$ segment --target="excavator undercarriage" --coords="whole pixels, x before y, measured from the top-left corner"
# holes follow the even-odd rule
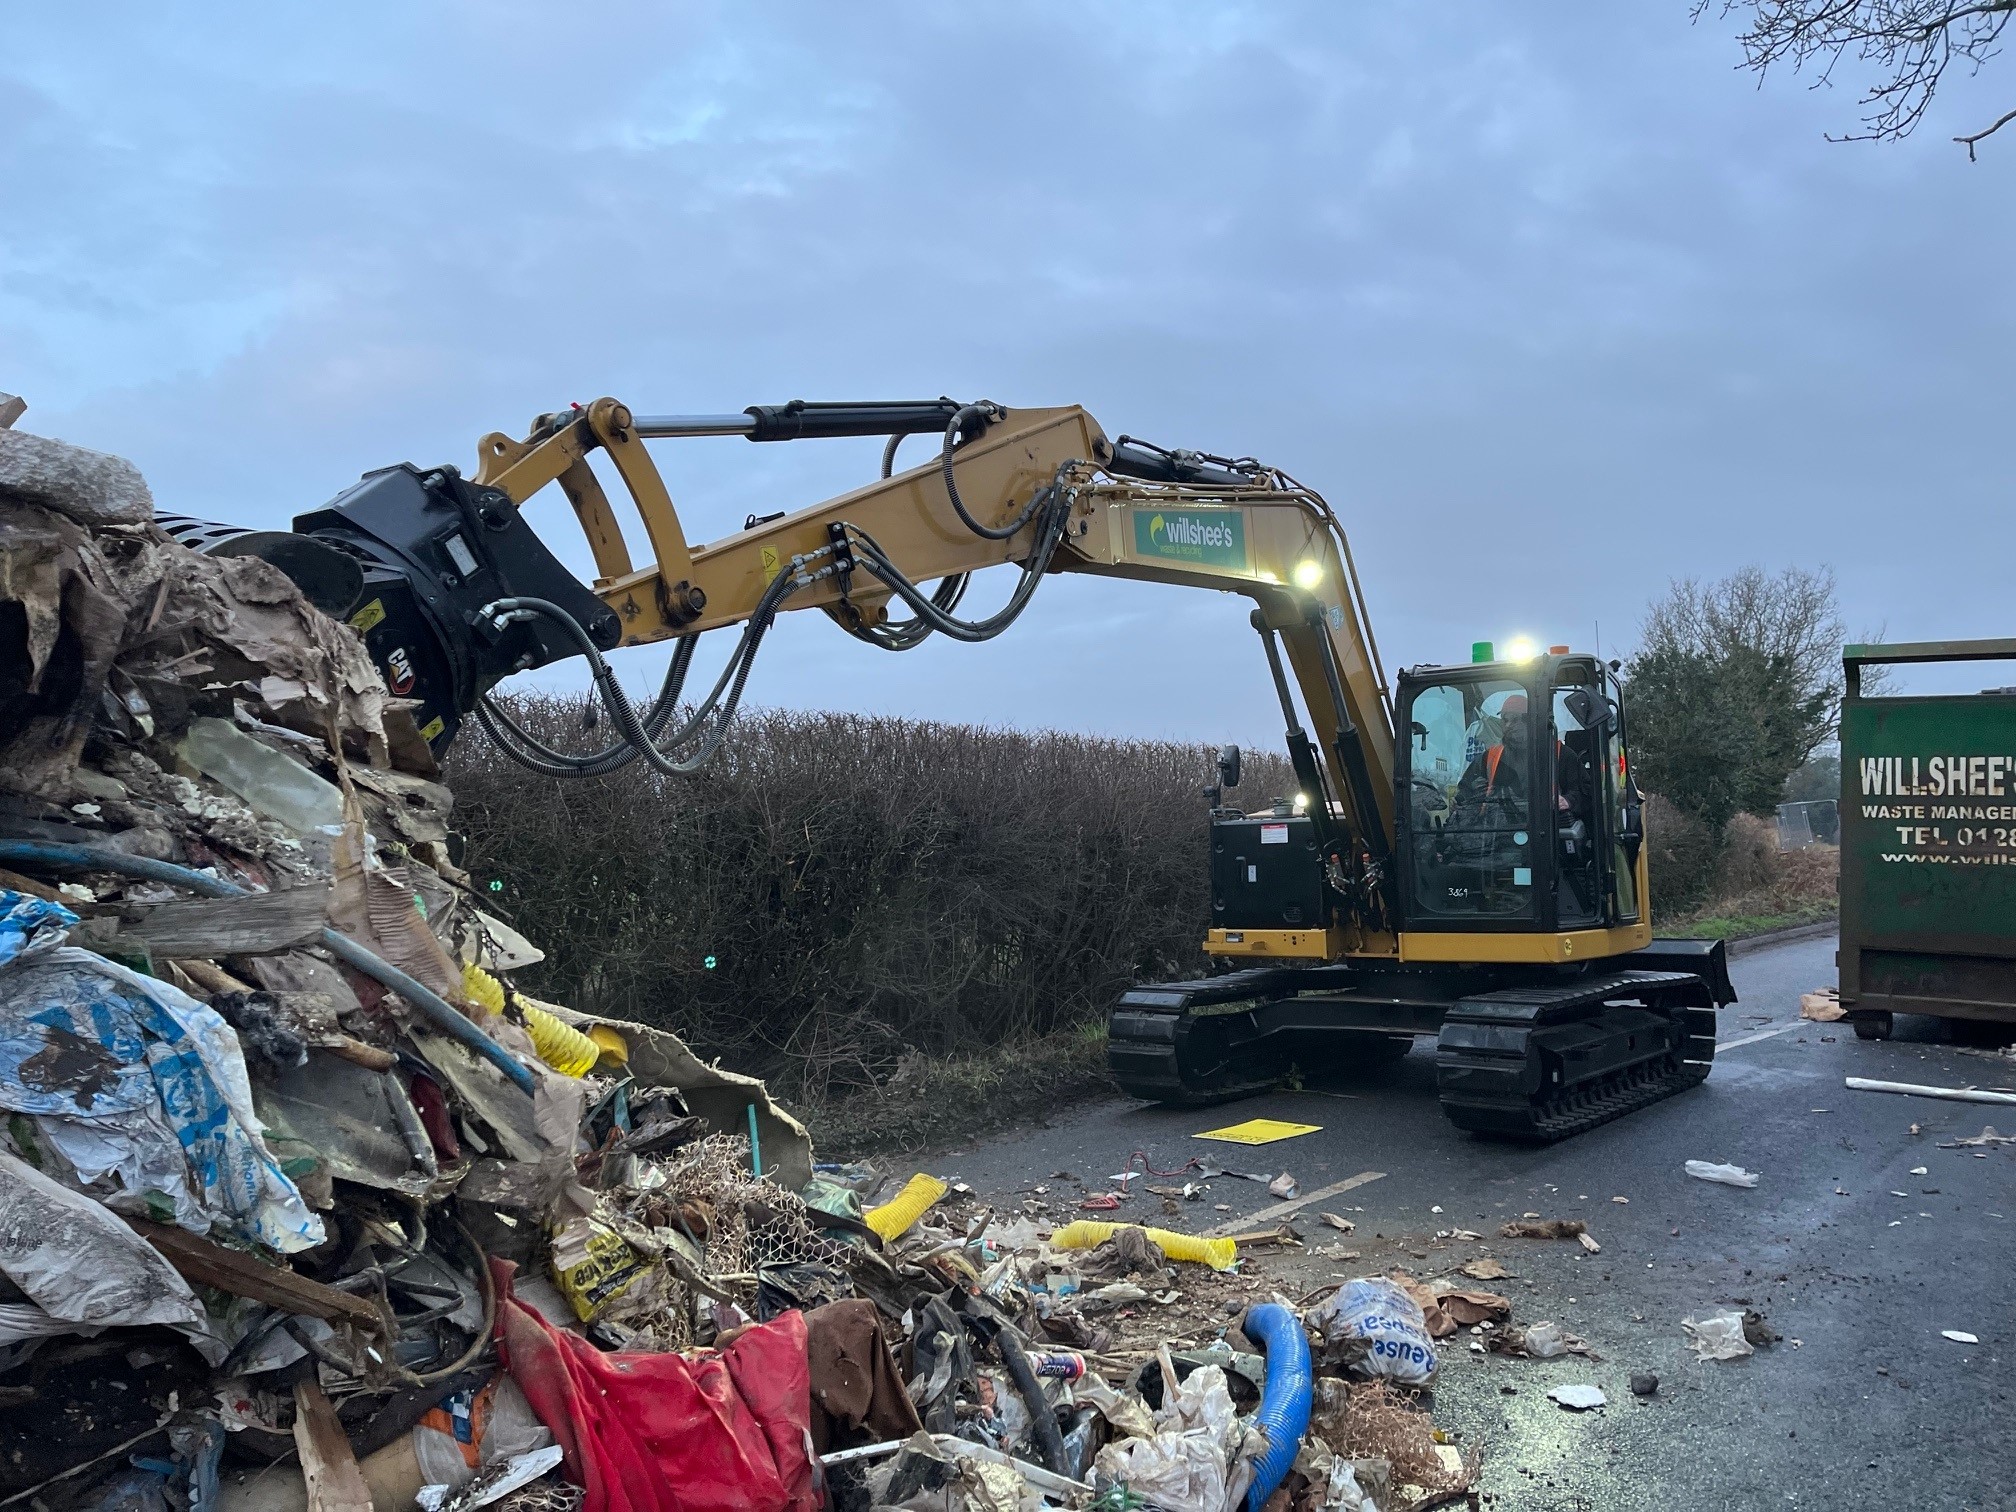
[[[1409,1053],[1415,1037],[1433,1035],[1437,1091],[1444,1113],[1460,1127],[1483,1134],[1545,1143],[1569,1137],[1697,1084],[1712,1068],[1717,1006],[1732,999],[1720,942],[1676,942],[1572,972],[1542,966],[1489,969],[1344,965],[1251,967],[1204,979],[1136,988],[1124,993],[1109,1019],[1109,1066],[1123,1089],[1136,1097],[1176,1105],[1204,1105],[1264,1092],[1292,1073],[1313,1079],[1392,1064]]]

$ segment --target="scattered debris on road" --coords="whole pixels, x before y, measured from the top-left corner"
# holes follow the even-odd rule
[[[1844,1079],[1844,1085],[1850,1090],[1917,1096],[1935,1099],[2005,1105],[2016,1105],[2016,1093],[1972,1088],[1953,1088],[1904,1083],[1849,1076]]]
[[[1586,1383],[1568,1383],[1551,1388],[1546,1395],[1563,1409],[1576,1412],[1582,1412],[1605,1406],[1608,1400],[1600,1387]]]
[[[1979,1135],[1960,1138],[1950,1141],[1943,1141],[1938,1144],[1938,1148],[1985,1148],[2008,1144],[2016,1144],[2016,1135],[2002,1135],[1992,1125],[1984,1127]]]
[[[1754,1354],[1754,1347],[1747,1335],[1743,1310],[1734,1310],[1709,1315],[1699,1320],[1684,1318],[1681,1324],[1700,1360],[1728,1361]]]
[[[1686,1174],[1697,1179],[1742,1188],[1755,1188],[1760,1179],[1758,1174],[1732,1164],[1714,1163],[1698,1160],[1687,1160],[1684,1167]]]

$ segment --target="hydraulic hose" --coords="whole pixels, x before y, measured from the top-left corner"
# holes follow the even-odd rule
[[[1257,1512],[1284,1480],[1296,1458],[1310,1422],[1314,1377],[1307,1337],[1293,1311],[1278,1303],[1265,1303],[1248,1310],[1241,1328],[1260,1348],[1266,1359],[1266,1380],[1261,1403],[1251,1422],[1264,1433],[1268,1447],[1255,1464],[1256,1476],[1246,1495],[1249,1512]]]
[[[340,932],[326,926],[321,930],[321,943],[343,961],[404,997],[435,1027],[486,1059],[529,1096],[537,1084],[531,1072],[459,1010],[421,983]],[[248,896],[250,890],[179,865],[93,847],[47,842],[0,839],[0,862],[34,864],[103,871],[172,884],[211,897]]]
[[[957,489],[953,465],[954,450],[961,432],[968,423],[993,421],[1001,413],[998,407],[989,402],[965,405],[956,412],[947,426],[942,443],[940,462],[943,480],[949,500],[960,519],[973,533],[989,540],[1008,540],[1021,529],[1038,503],[1036,497],[1005,527],[987,527],[979,523],[967,509]]]
[[[666,736],[642,720],[586,629],[566,610],[544,598],[518,597],[495,600],[483,610],[501,625],[537,617],[549,618],[574,640],[590,664],[596,690],[617,728],[622,744],[662,773],[685,776],[699,769],[719,746],[740,703],[757,652],[781,602],[789,594],[835,571],[831,565],[807,572],[804,565],[830,548],[794,560],[792,573],[780,573],[767,588],[743,628],[743,634],[713,689],[675,733]],[[512,760],[547,775],[570,777],[601,775],[632,759],[615,760],[610,749],[595,756],[573,758],[537,741],[488,698],[477,709],[479,721]],[[699,735],[718,708],[720,712],[696,751],[682,760],[667,755],[664,746],[677,746]],[[683,645],[673,668],[681,681],[691,652]],[[669,716],[670,700],[662,694],[650,714]],[[675,687],[669,670],[667,688]]]
[[[972,644],[998,636],[1021,615],[1061,543],[1073,493],[1065,480],[1076,463],[1065,463],[1059,467],[1051,482],[1036,491],[1018,519],[1017,528],[1040,510],[1040,527],[1034,548],[1022,565],[1022,576],[1006,604],[994,614],[979,620],[963,620],[947,612],[958,596],[945,593],[950,579],[941,582],[937,593],[927,595],[921,586],[903,574],[876,540],[860,527],[849,524],[845,527],[858,562],[915,610],[918,617],[904,628],[923,627]]]
[[[568,753],[546,745],[513,720],[500,703],[486,693],[477,705],[476,716],[485,731],[515,758],[521,750],[548,764],[537,768],[549,775],[566,774],[597,776],[618,770],[637,759],[640,753],[629,742],[619,739],[598,752],[584,754]],[[657,741],[675,711],[699,638],[695,635],[680,638],[656,699],[640,719],[647,732]],[[517,751],[510,751],[507,742],[515,744]]]

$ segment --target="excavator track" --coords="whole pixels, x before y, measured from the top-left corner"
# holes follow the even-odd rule
[[[1437,1041],[1437,1081],[1443,1111],[1457,1126],[1480,1133],[1539,1143],[1569,1138],[1700,1083],[1708,1075],[1714,1054],[1715,1008],[1706,982],[1690,973],[1633,971],[1566,985],[1525,987],[1465,997],[1452,1004]]]
[[[1451,998],[1442,1012],[1436,1052],[1438,1090],[1444,1114],[1460,1127],[1490,1136],[1537,1142],[1565,1139],[1696,1085],[1708,1075],[1714,1055],[1717,989],[1710,979],[1692,971],[1626,970],[1567,982],[1543,981]],[[1179,1106],[1201,1106],[1252,1095],[1272,1088],[1293,1065],[1334,1064],[1340,1040],[1369,1050],[1395,1033],[1349,994],[1366,990],[1349,968],[1256,967],[1216,977],[1133,989],[1121,997],[1109,1020],[1109,1068],[1124,1090],[1141,1099]]]
[[[1261,1040],[1253,1010],[1295,991],[1303,970],[1259,967],[1204,979],[1133,989],[1123,995],[1109,1016],[1108,1063],[1114,1077],[1129,1095],[1174,1106],[1201,1106],[1255,1094],[1273,1087],[1287,1068],[1277,1049]]]

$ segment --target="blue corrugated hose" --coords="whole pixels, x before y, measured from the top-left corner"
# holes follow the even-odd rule
[[[1274,1302],[1249,1309],[1241,1326],[1266,1356],[1264,1395],[1251,1423],[1264,1432],[1269,1447],[1256,1463],[1257,1474],[1246,1499],[1249,1512],[1256,1512],[1285,1478],[1294,1463],[1309,1425],[1313,1388],[1312,1365],[1307,1338],[1293,1310]]]
[[[426,986],[336,930],[325,926],[320,941],[343,961],[404,997],[436,1027],[488,1060],[529,1096],[537,1085],[530,1071],[457,1009]],[[0,839],[0,862],[50,865],[111,872],[172,884],[212,897],[244,897],[249,889],[174,864],[93,847],[46,842]]]

